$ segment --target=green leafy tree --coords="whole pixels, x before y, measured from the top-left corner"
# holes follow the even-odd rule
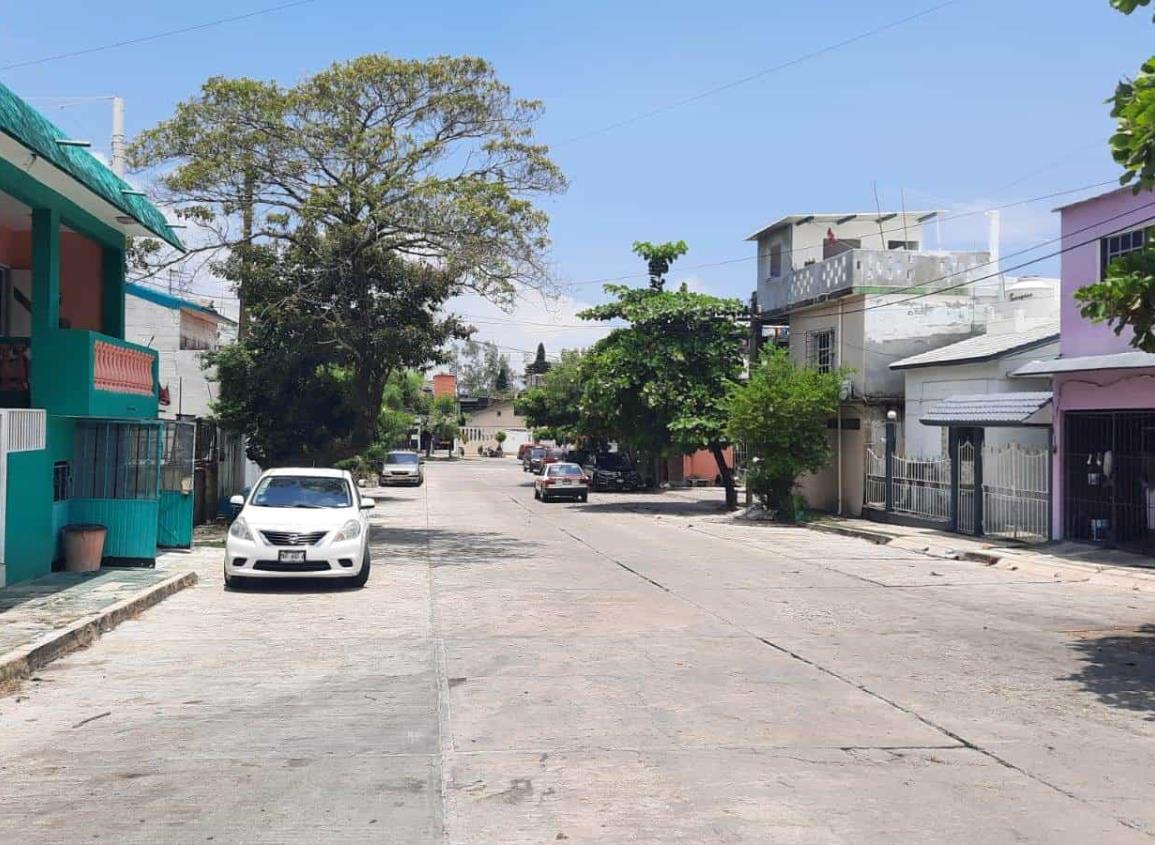
[[[503,358],[495,380],[495,390],[498,395],[505,395],[509,391],[511,386],[508,360]]]
[[[129,150],[134,166],[155,175],[160,201],[197,227],[194,251],[235,284],[242,305],[243,351],[230,357],[229,379],[221,379],[221,406],[233,426],[256,440],[255,452],[268,456],[311,453],[320,448],[314,430],[333,440],[323,451],[334,460],[356,454],[376,442],[382,391],[392,369],[434,359],[445,340],[463,332],[434,330],[434,315],[447,297],[468,289],[499,302],[509,302],[518,286],[545,286],[548,218],[533,200],[565,189],[564,177],[532,135],[541,104],[516,98],[485,61],[470,57],[412,60],[372,54],[339,63],[292,86],[250,79],[210,78],[196,96],[178,105],[173,116],[141,134]],[[269,433],[276,420],[235,388],[256,385],[274,415],[301,401],[302,377],[315,372],[346,387],[353,401],[317,420]],[[174,260],[161,250],[141,248],[134,253],[154,271]],[[308,346],[258,346],[279,334],[301,336]],[[279,364],[299,379],[260,380]],[[348,325],[373,324],[364,333],[345,334]],[[377,319],[392,310],[388,332]],[[403,291],[399,274],[414,282]]]
[[[497,345],[491,342],[480,342],[469,340],[464,343],[458,353],[458,382],[463,391],[472,396],[492,396],[509,388],[508,372],[509,363],[507,356],[501,354]],[[500,384],[504,372],[504,387]]]
[[[644,241],[636,241],[633,245],[633,252],[647,262],[651,288],[659,291],[664,288],[665,276],[668,272],[672,263],[688,251],[688,246],[683,239],[676,242],[668,242],[656,244]]]
[[[455,398],[447,395],[434,397],[426,423],[426,427],[438,441],[452,441],[458,436],[461,426]]]
[[[536,351],[534,361],[526,367],[526,371],[527,375],[543,375],[549,371],[551,367],[551,363],[547,360],[544,344],[539,342]]]
[[[514,403],[515,413],[525,417],[528,425],[538,437],[565,442],[573,442],[580,438],[591,434],[588,425],[583,425],[583,417],[580,411],[583,395],[583,383],[582,354],[575,350],[563,350],[559,362],[546,370],[539,386],[528,389],[518,396]]]
[[[508,436],[506,432],[502,430],[500,430],[495,433],[494,438],[498,446],[497,451],[502,452],[504,442],[506,441]]]
[[[235,344],[206,356],[209,363],[216,363],[220,392],[215,412],[225,426],[246,435],[250,456],[263,466],[298,462],[329,463],[356,455],[379,442],[384,391],[392,373],[433,363],[446,342],[468,331],[456,318],[440,316],[436,309],[459,289],[455,281],[443,271],[405,259],[384,248],[362,251],[351,265],[340,259],[347,254],[344,230],[330,229],[321,234],[300,232],[297,244],[256,246],[244,259],[253,318],[247,336]],[[222,273],[231,278],[240,271],[241,259],[235,257],[222,265]],[[324,403],[313,402],[314,395],[326,397]]]
[[[1095,322],[1107,322],[1118,336],[1128,327],[1131,331],[1130,345],[1146,352],[1155,352],[1155,248],[1149,245],[1140,250],[1123,255],[1111,262],[1102,281],[1078,289],[1074,295],[1079,302],[1081,315]]]
[[[831,454],[826,421],[838,413],[840,386],[845,374],[840,372],[822,373],[813,368],[795,366],[785,349],[769,348],[745,383],[732,386],[726,403],[728,414],[727,431],[733,441],[745,443],[751,462],[746,484],[770,507],[778,510],[781,518],[791,523],[795,520],[793,489],[797,479],[803,472],[820,470],[828,461]]]
[[[654,287],[642,290],[608,284],[605,290],[617,300],[579,313],[583,319],[624,320],[629,327],[615,329],[593,347],[584,364],[582,413],[636,450],[659,455],[688,454],[703,448],[713,453],[725,488],[727,507],[737,507],[737,498],[733,475],[723,453],[729,442],[726,403],[729,390],[742,374],[741,342],[746,333],[737,320],[746,312],[742,302],[688,291],[684,285],[675,292]]]

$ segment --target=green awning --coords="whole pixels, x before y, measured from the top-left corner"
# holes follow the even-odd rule
[[[148,231],[178,249],[184,249],[180,240],[169,226],[163,214],[144,197],[123,193],[134,189],[84,148],[59,144],[58,140],[65,140],[70,137],[5,86],[0,83],[0,130],[40,158],[49,162],[87,189],[133,219]]]

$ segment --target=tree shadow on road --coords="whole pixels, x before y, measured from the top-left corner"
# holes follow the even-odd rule
[[[1155,721],[1155,624],[1149,624],[1130,631],[1112,632],[1107,635],[1090,634],[1074,643],[1073,647],[1085,665],[1077,672],[1063,679],[1075,682],[1109,706],[1144,713],[1146,719]]]
[[[541,554],[541,546],[501,532],[443,529],[439,528],[413,529],[376,526],[370,532],[370,541],[375,559],[384,564],[401,559],[407,562],[424,562],[427,551],[434,567],[484,563],[500,563],[514,559],[525,559]]]
[[[575,506],[577,510],[597,514],[614,514],[631,513],[668,516],[717,516],[726,512],[724,507],[717,502],[695,502],[683,500],[660,500],[648,499],[634,500],[616,499],[607,501],[596,501]]]

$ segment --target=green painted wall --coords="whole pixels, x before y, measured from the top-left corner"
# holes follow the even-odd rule
[[[9,584],[49,574],[56,556],[59,521],[63,508],[53,504],[53,463],[58,460],[68,460],[72,456],[74,423],[70,420],[49,416],[46,427],[46,450],[14,453],[8,456],[7,510],[5,516],[5,547],[6,579]]]
[[[191,494],[177,491],[160,491],[159,511],[158,546],[165,548],[188,548],[192,546],[193,528],[193,498]]]
[[[134,500],[87,499],[72,499],[70,507],[70,522],[75,523],[95,523],[105,525],[108,530],[103,557],[150,561],[155,561],[157,545],[158,499]]]
[[[97,337],[104,341],[133,348],[141,348],[129,343],[83,330],[57,329],[50,332],[49,342],[42,342],[38,336],[32,339],[33,374],[31,387],[33,407],[44,408],[51,414],[119,419],[156,419],[159,399],[154,391],[152,397],[98,390],[93,387],[94,357],[94,342]],[[153,384],[158,384],[158,358],[153,356]],[[37,377],[42,373],[50,375],[46,377]]]

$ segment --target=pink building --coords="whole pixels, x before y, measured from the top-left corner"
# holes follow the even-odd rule
[[[1144,551],[1155,551],[1155,355],[1131,348],[1129,327],[1117,336],[1108,325],[1092,323],[1081,316],[1074,292],[1100,279],[1111,259],[1145,246],[1155,228],[1155,192],[1132,193],[1131,188],[1123,188],[1060,208],[1063,253],[1060,355],[1057,359],[1033,362],[1015,371],[1014,376],[1051,375],[1054,399],[1053,536],[1057,539],[1083,540]]]

